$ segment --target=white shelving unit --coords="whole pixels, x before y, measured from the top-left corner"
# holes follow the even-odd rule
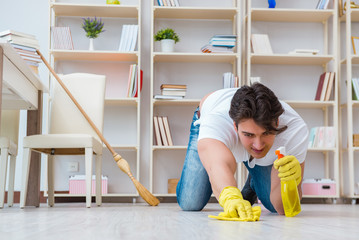
[[[231,72],[241,77],[241,47],[242,42],[240,5],[242,1],[232,0],[226,0],[222,2],[214,1],[192,1],[186,0],[180,1],[181,7],[166,7],[158,6],[157,1],[152,0],[151,53],[151,110],[150,115],[152,127],[154,116],[168,116],[174,146],[157,146],[154,138],[153,126],[150,133],[150,190],[154,195],[162,197],[171,197],[176,195],[167,193],[167,179],[172,178],[180,178],[182,168],[186,153],[190,126],[194,110],[199,104],[201,98],[209,92],[223,88],[222,76],[224,72]],[[202,53],[200,49],[216,34],[237,34],[237,46],[234,53]],[[180,42],[176,44],[176,52],[168,53],[160,52],[159,47],[153,37],[160,29],[169,27],[173,28],[180,38]],[[187,84],[187,96],[182,100],[154,100],[153,96],[160,93],[160,84]]]
[[[104,1],[89,1],[84,4],[80,1],[73,0],[69,2],[50,0],[50,26],[70,26],[74,46],[74,50],[49,49],[51,65],[57,73],[68,74],[74,72],[84,72],[107,75],[106,90],[104,129],[103,134],[113,148],[117,151],[127,160],[136,179],[140,181],[140,90],[138,98],[126,98],[126,92],[130,65],[136,63],[141,70],[141,6],[140,1],[135,0],[119,5],[109,5]],[[111,154],[104,145],[102,175],[108,176],[108,194],[102,195],[106,197],[138,197],[138,194],[130,179],[116,165]],[[84,17],[96,17],[103,19],[105,32],[100,34],[99,38],[95,39],[95,51],[87,51],[89,44],[81,25]],[[119,52],[118,49],[121,36],[121,29],[123,24],[135,24],[139,26],[136,51],[131,52]],[[69,175],[80,174],[84,172],[81,166],[79,172],[70,173],[63,169],[67,162],[76,161],[76,158],[71,157],[56,162],[58,169],[55,179],[55,194],[56,192],[56,179],[65,184]],[[78,197],[78,195],[72,195],[65,193],[57,193],[54,197]],[[60,192],[65,188],[64,184],[61,185]],[[50,32],[50,43],[51,41],[51,29]]]
[[[338,14],[337,4],[331,4],[327,10],[315,10],[315,3],[307,1],[293,1],[277,2],[276,8],[268,9],[266,5],[257,0],[247,1],[245,19],[246,23],[246,80],[248,85],[250,77],[260,76],[263,83],[270,87],[276,94],[279,99],[283,100],[293,107],[305,120],[309,128],[319,126],[334,126],[334,129],[339,129],[339,105],[338,62],[337,42],[338,32]],[[332,178],[336,184],[336,194],[329,196],[314,196],[304,195],[303,198],[339,198],[339,137],[336,137],[336,148],[309,148],[306,160],[306,171],[303,178]],[[335,72],[334,94],[330,101],[314,101],[315,95],[320,74],[326,71]],[[253,33],[268,34],[274,54],[253,54],[251,47],[251,37]],[[289,51],[300,48],[309,49],[321,49],[317,55],[297,55],[289,54]],[[323,173],[310,171],[312,166],[317,166],[321,159],[324,166]],[[320,41],[305,41],[305,39],[320,39]],[[339,131],[335,131],[336,136],[339,136]],[[287,48],[291,45],[292,49]]]
[[[345,24],[344,31],[344,35],[343,46],[345,46],[341,55],[341,68],[342,72],[341,74],[343,87],[344,93],[346,97],[343,101],[341,112],[342,114],[342,127],[343,135],[343,144],[341,147],[342,152],[341,157],[342,158],[341,167],[342,184],[341,185],[342,196],[346,198],[351,198],[353,205],[359,197],[358,193],[355,192],[355,184],[359,182],[359,176],[356,170],[358,167],[359,147],[354,147],[353,140],[353,134],[358,133],[359,131],[356,123],[358,120],[359,100],[353,100],[351,79],[358,76],[359,55],[354,55],[351,37],[354,36],[359,36],[356,33],[359,26],[359,10],[348,8],[339,20]],[[347,6],[349,6],[351,2],[347,1]],[[345,142],[345,137],[347,137],[346,145]]]

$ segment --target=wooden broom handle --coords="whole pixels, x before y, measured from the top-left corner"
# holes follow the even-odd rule
[[[43,56],[39,50],[37,49],[36,51],[39,56],[40,56],[42,60],[61,86],[62,86],[65,91],[86,119],[97,134],[99,137],[101,139],[112,154],[114,156],[118,155],[120,154],[116,153],[110,145],[96,126],[87,114],[68,89],[57,74],[55,72],[44,57]]]

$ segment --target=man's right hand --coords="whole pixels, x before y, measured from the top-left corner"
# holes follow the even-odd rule
[[[219,204],[223,207],[224,211],[218,215],[219,217],[228,218],[233,218],[233,220],[250,221],[258,221],[261,213],[257,208],[254,212],[249,201],[243,199],[243,196],[238,188],[232,186],[228,186],[223,189],[219,197]],[[229,220],[231,219],[224,219]]]

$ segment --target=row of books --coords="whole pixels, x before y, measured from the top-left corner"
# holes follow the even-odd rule
[[[154,128],[155,132],[156,144],[158,146],[173,146],[173,142],[169,125],[168,117],[166,116],[154,116]]]
[[[359,78],[353,78],[351,83],[352,85],[352,100],[359,100]]]
[[[223,74],[223,88],[238,88],[239,86],[239,80],[238,76],[236,76],[231,72],[227,72]]]
[[[51,29],[52,38],[51,39],[51,45],[53,49],[57,49],[72,50],[74,49],[72,37],[70,28],[68,26],[66,27],[58,27],[52,26]]]
[[[252,34],[251,36],[251,40],[252,52],[256,54],[273,54],[273,53],[269,39],[268,35],[266,34]]]
[[[132,64],[131,66],[130,64],[129,76],[128,80],[127,93],[127,97],[138,97],[138,89],[140,88],[140,91],[142,90],[143,80],[143,72],[144,71],[140,70],[140,77],[138,73],[139,69],[139,68],[137,64]],[[139,86],[138,88],[138,84],[140,84],[140,87]],[[137,79],[140,78],[140,81]]]
[[[323,72],[325,73],[321,74],[319,79],[316,93],[315,100],[318,101],[329,101],[330,98],[332,94],[335,78],[335,73],[333,72]]]
[[[158,6],[164,6],[175,7],[179,7],[179,0],[157,0]]]
[[[135,51],[136,46],[137,42],[138,34],[138,25],[123,25],[122,30],[120,42],[118,51],[125,52],[131,51]]]
[[[42,61],[39,55],[37,54],[36,49],[39,49],[39,43],[35,36],[30,34],[25,33],[12,30],[8,30],[0,32],[0,38],[8,42],[13,46],[16,51],[25,61],[33,71],[37,74],[39,74],[38,67],[39,65]]]
[[[328,7],[329,1],[331,0],[319,0],[317,4],[316,9],[327,9]]]
[[[226,52],[233,52],[233,49],[236,45],[236,35],[215,35],[210,39],[209,44],[204,45],[201,49],[202,52],[205,53]]]
[[[335,146],[336,137],[335,133],[334,128],[333,126],[321,126],[319,127],[315,127],[311,128],[310,132],[309,139],[308,147],[315,148],[334,148]]]
[[[157,99],[182,99],[186,96],[187,86],[188,85],[172,84],[163,84],[160,86],[161,94],[159,95],[155,95],[154,98]]]

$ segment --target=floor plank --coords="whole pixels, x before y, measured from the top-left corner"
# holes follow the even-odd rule
[[[262,207],[262,214],[259,222],[235,222],[221,221],[208,218],[209,214],[216,215],[221,211],[221,207],[214,203],[208,204],[202,212],[184,212],[174,203],[162,203],[155,208],[142,203],[132,204],[106,203],[99,207],[85,208],[85,203],[67,203],[65,204],[56,204],[52,209],[42,204],[39,208],[29,207],[20,210],[18,204],[11,208],[6,206],[0,210],[0,239],[24,239],[28,240],[49,239],[55,240],[72,239],[129,239],[133,240],[140,239],[182,239],[186,240],[193,239],[314,239],[359,239],[359,205],[339,204],[302,204],[302,212],[294,218],[289,218],[270,213]]]

